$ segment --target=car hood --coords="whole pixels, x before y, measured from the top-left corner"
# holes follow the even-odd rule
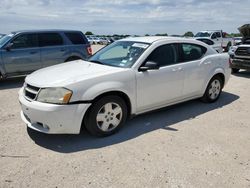
[[[78,61],[74,61],[61,64],[41,69],[27,76],[25,80],[26,83],[39,87],[63,87],[72,83],[74,83],[78,81],[90,79],[95,77],[102,76],[106,74],[110,74],[125,70],[124,69],[124,68],[115,67],[93,63],[81,60],[76,60]]]
[[[246,24],[242,26],[238,28],[238,29],[243,36],[245,38],[249,38],[250,36],[250,24]]]

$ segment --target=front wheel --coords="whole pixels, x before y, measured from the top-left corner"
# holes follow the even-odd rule
[[[213,77],[210,81],[204,94],[202,98],[201,99],[203,102],[210,103],[217,101],[221,93],[223,85],[222,79],[218,76],[214,76],[216,77]]]
[[[127,107],[124,101],[124,100],[117,96],[107,96],[100,99],[93,104],[85,118],[85,126],[86,128],[92,135],[97,136],[108,136],[118,131],[122,126],[125,122],[127,118]]]

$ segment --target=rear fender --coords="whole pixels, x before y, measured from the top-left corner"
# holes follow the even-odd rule
[[[224,72],[223,68],[219,67],[215,67],[217,68],[212,69],[209,73],[206,79],[205,80],[204,85],[203,83],[203,88],[202,90],[204,94],[205,92],[207,87],[211,79],[216,75],[220,73],[224,75],[225,78],[225,70]]]

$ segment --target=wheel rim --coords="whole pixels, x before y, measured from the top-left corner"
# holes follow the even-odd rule
[[[109,103],[107,103],[101,107],[101,108],[97,114],[96,119],[97,125],[99,129],[105,132],[108,132],[114,130],[120,123],[122,119],[122,109],[119,104],[111,102]]]
[[[209,97],[213,100],[217,99],[220,93],[221,89],[221,84],[219,80],[215,79],[211,84],[209,90]]]

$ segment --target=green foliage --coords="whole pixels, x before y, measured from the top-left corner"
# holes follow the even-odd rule
[[[166,33],[164,34],[155,34],[155,36],[168,36],[168,34]]]
[[[90,31],[88,31],[84,34],[87,35],[95,35]]]
[[[187,37],[194,37],[194,36],[193,32],[189,31],[187,32],[182,36]]]
[[[232,33],[228,36],[233,37],[241,37],[243,36],[239,33]]]

